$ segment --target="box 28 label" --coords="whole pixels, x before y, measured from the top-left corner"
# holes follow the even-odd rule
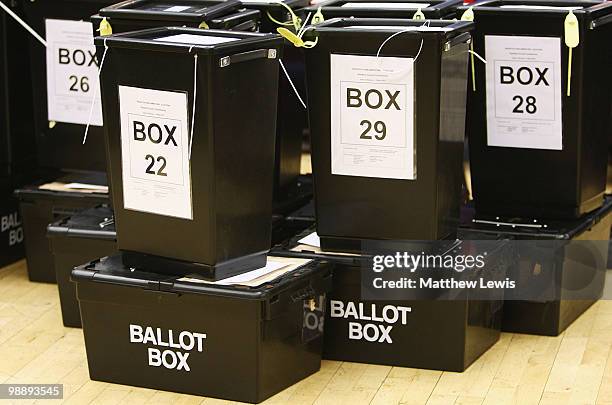
[[[486,74],[487,118],[487,137],[489,146],[558,150],[562,150],[561,81],[560,39],[545,37],[527,37],[485,36],[485,49],[487,61]]]
[[[188,154],[189,144],[187,101],[187,93],[136,88],[125,86],[119,86],[121,126],[121,146],[124,208],[156,214],[188,219],[192,219],[191,178]]]
[[[354,176],[400,179],[416,179],[414,149],[414,62],[412,58],[381,57],[332,54],[330,59],[331,75],[331,142],[332,174]]]
[[[91,22],[46,19],[46,28],[47,54],[46,52],[48,120],[54,121],[78,124],[88,124],[93,101],[93,110],[91,116],[91,125],[99,126],[103,125],[100,93],[99,88],[98,65],[93,38],[93,30]]]

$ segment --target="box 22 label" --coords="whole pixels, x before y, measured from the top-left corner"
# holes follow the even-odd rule
[[[155,214],[180,218],[192,219],[191,178],[190,174],[188,116],[187,109],[187,94],[182,92],[164,91],[123,86],[119,86],[121,126],[122,175],[124,208]]]

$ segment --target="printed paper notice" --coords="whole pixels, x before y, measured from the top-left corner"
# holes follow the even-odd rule
[[[485,36],[486,77],[487,137],[489,146],[557,150],[562,150],[562,107],[560,38],[542,37]]]
[[[343,55],[331,54],[330,59],[331,81],[331,174],[340,175],[415,180],[416,176],[414,121],[414,58]]]
[[[46,39],[47,43],[46,54],[48,120],[53,121],[86,125],[89,120],[91,110],[91,125],[98,126],[103,126],[101,102],[99,87],[98,63],[93,42],[93,30],[91,22],[46,19]],[[92,112],[92,99],[94,103]]]
[[[190,167],[188,155],[189,145],[187,94],[183,92],[164,91],[123,86],[119,86],[123,190],[124,208],[144,212],[193,220],[192,207]]]

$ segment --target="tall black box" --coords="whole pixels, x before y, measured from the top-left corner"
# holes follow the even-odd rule
[[[264,266],[270,243],[272,207],[272,192],[278,73],[282,39],[276,35],[186,28],[159,28],[96,38],[96,45],[103,49],[108,48],[105,65],[101,74],[105,127],[108,145],[118,249],[125,252],[124,259],[131,267],[143,267],[156,272],[176,271],[181,268],[217,279]],[[155,70],[143,69],[143,66],[156,66]]]
[[[488,0],[480,2],[473,8],[475,28],[473,50],[487,60],[486,65],[474,59],[475,83],[470,79],[468,98],[467,132],[469,136],[470,162],[473,194],[477,211],[481,214],[558,219],[563,218],[576,218],[601,206],[606,185],[607,153],[610,130],[610,108],[612,85],[609,68],[612,63],[612,3],[601,1]],[[578,43],[572,50],[572,65],[568,66],[570,51],[566,43],[569,34],[564,27],[571,8],[576,19]],[[466,11],[467,7],[460,7],[457,17]],[[568,87],[568,71],[571,66],[571,81]]]
[[[331,250],[358,250],[360,239],[401,240],[440,240],[455,234],[458,223],[461,194],[466,86],[471,23],[433,20],[425,28],[422,21],[393,19],[369,19],[352,18],[331,20],[315,26],[314,34],[318,39],[317,45],[306,53],[315,200],[318,232],[323,249]]]

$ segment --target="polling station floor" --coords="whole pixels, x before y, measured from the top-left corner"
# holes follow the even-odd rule
[[[559,337],[543,337],[515,334],[503,334],[499,342],[464,373],[456,373],[327,361],[323,361],[321,371],[271,398],[265,404],[492,404],[612,404],[612,301],[600,301],[592,307]],[[82,330],[62,327],[57,285],[28,282],[25,260],[0,270],[0,383],[64,383],[64,402],[73,404],[216,404],[230,402],[99,382],[89,380]],[[18,400],[16,404],[29,404],[35,401]]]

